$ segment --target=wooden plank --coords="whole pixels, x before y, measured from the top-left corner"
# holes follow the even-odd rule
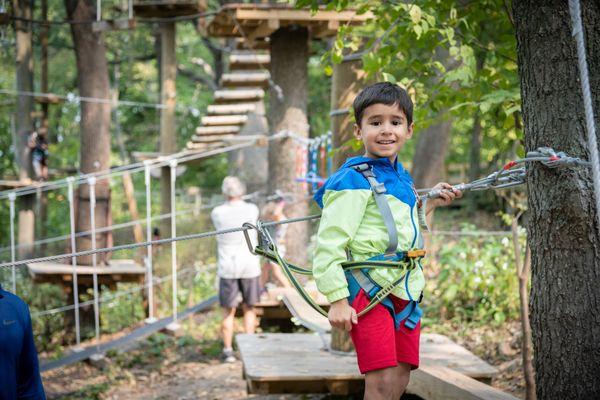
[[[136,0],[133,4],[133,8],[136,16],[154,18],[152,17],[164,18],[191,15],[201,13],[205,8],[202,4],[202,0]]]
[[[265,87],[268,83],[270,76],[269,71],[244,71],[246,72],[229,73],[223,74],[221,78],[221,85],[226,86],[258,86]]]
[[[256,105],[253,103],[238,103],[236,104],[209,105],[207,108],[207,113],[210,115],[217,115],[236,114],[252,112],[256,111]]]
[[[220,142],[237,137],[237,135],[221,135],[217,136],[193,136],[190,140],[194,143],[211,143]]]
[[[31,180],[27,181],[13,180],[0,180],[0,189],[4,190],[5,189],[14,189],[24,187],[32,184],[33,183]]]
[[[224,116],[205,116],[201,118],[201,123],[206,126],[227,126],[242,125],[246,123],[249,118],[245,115],[228,115]]]
[[[412,372],[410,381],[407,389],[407,393],[414,394],[428,400],[516,400],[517,398],[460,373],[452,370],[450,368],[423,363],[420,368]]]
[[[248,387],[251,393],[306,393],[307,387],[314,393],[335,391],[339,394],[357,393],[364,378],[359,372],[355,357],[336,355],[327,351],[323,340],[329,341],[329,335],[303,334],[261,334],[257,335],[237,334],[236,340],[244,366],[244,374],[248,382]],[[430,400],[449,399],[481,400],[485,399],[514,400],[515,398],[442,365],[431,364],[428,359],[423,358],[419,369],[412,372],[409,392]],[[422,347],[426,346],[426,341],[422,342]]]
[[[230,67],[243,64],[246,65],[252,65],[258,67],[262,65],[267,66],[270,62],[270,54],[250,53],[243,53],[238,52],[232,53],[229,57]]]
[[[328,332],[331,330],[331,326],[327,318],[322,315],[308,304],[294,288],[289,288],[282,296],[283,301],[297,321],[303,326],[316,332]]]
[[[247,40],[251,45],[259,38],[264,38],[269,36],[279,28],[280,24],[278,19],[268,19],[260,22],[258,26],[251,32],[247,36]]]
[[[126,275],[144,275],[146,271],[144,267],[138,264],[134,260],[126,259],[119,260],[111,260],[108,266],[96,266],[98,267],[76,265],[75,269],[77,275],[92,275],[94,272],[98,275],[111,275],[115,274]],[[29,271],[32,276],[45,275],[72,275],[74,267],[70,264],[64,264],[56,262],[38,262],[36,263],[27,264]]]
[[[494,367],[485,362],[463,347],[457,344],[445,336],[431,333],[421,335],[421,347],[420,351],[421,359],[427,362],[427,365],[433,365],[447,367],[460,372],[468,376],[483,380],[490,380],[500,372]]]
[[[240,131],[240,126],[211,126],[209,127],[200,127],[196,128],[196,135],[201,136],[212,136],[216,135],[235,134]]]
[[[297,22],[302,21],[329,21],[334,20],[344,23],[359,24],[369,19],[373,18],[373,14],[369,12],[359,15],[353,10],[337,11],[330,11],[320,10],[315,13],[307,9],[296,9],[292,7],[285,9],[276,7],[269,9],[249,9],[237,8],[235,11],[235,17],[238,22],[253,20],[261,21],[270,19],[273,20],[285,20]]]
[[[264,98],[264,90],[260,89],[239,89],[237,90],[218,90],[214,92],[214,98],[217,103],[221,102],[225,102],[257,100]]]

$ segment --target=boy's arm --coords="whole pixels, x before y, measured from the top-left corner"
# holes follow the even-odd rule
[[[349,189],[347,190],[328,190],[323,197],[323,209],[318,232],[313,264],[313,272],[319,291],[325,295],[330,303],[349,297],[348,285],[341,264],[346,260],[346,248],[348,244],[355,235],[361,223],[367,203],[371,195],[370,190],[359,190]]]

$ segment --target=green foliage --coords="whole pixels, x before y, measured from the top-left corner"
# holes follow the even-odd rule
[[[461,321],[478,321],[484,324],[490,323],[500,324],[507,320],[519,319],[518,279],[516,274],[515,257],[511,238],[492,236],[483,237],[463,236],[452,243],[446,240],[436,255],[440,270],[437,276],[428,280],[428,287],[426,293],[427,318],[454,319]],[[473,225],[465,224],[462,229],[467,231],[476,229]],[[525,235],[520,236],[524,246]]]

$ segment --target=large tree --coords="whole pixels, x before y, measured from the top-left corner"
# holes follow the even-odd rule
[[[532,259],[531,320],[535,357],[537,395],[539,399],[600,399],[600,292],[600,237],[594,198],[591,171],[585,168],[549,169],[537,163],[529,168],[528,179],[530,222],[528,228]],[[520,0],[513,3],[518,49],[519,72],[521,79],[522,106],[527,150],[549,146],[574,156],[589,158],[586,146],[585,118],[577,62],[576,45],[573,38],[567,2],[557,0],[545,2]],[[600,106],[600,5],[598,1],[586,0],[582,2],[584,32],[597,125]]]
[[[95,2],[91,0],[64,0],[69,19],[80,22],[71,24],[71,29],[76,57],[79,94],[84,97],[110,100],[110,91],[104,38],[101,32],[93,32],[91,24],[82,21],[95,21]],[[110,166],[110,104],[106,103],[81,101],[80,144],[80,169],[82,173],[90,173],[107,170]],[[110,189],[108,180],[104,179],[98,181],[96,185],[96,207],[94,212],[96,227],[101,227],[109,225],[110,217]],[[88,185],[80,185],[78,192],[78,201],[76,231],[86,231],[90,229],[90,195]],[[91,249],[91,236],[84,236],[77,239],[77,250]],[[108,234],[97,235],[96,242],[98,248],[109,245]],[[79,257],[78,263],[83,264],[91,264],[91,256]],[[98,257],[99,261],[105,259],[108,253],[101,253]]]

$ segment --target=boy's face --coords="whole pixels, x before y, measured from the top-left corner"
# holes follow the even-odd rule
[[[413,131],[413,124],[407,126],[407,121],[405,113],[396,104],[392,105],[387,105],[379,103],[369,106],[364,110],[360,126],[355,124],[354,129],[355,137],[363,142],[365,149],[365,156],[371,158],[381,158],[386,157],[393,163],[396,158],[398,153],[403,147],[406,141],[412,137]]]

